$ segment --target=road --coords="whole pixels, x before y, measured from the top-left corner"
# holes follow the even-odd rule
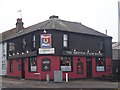
[[[76,80],[67,82],[63,81],[63,82],[56,83],[52,81],[49,82],[43,81],[27,80],[22,80],[18,79],[8,78],[4,77],[6,78],[2,78],[2,87],[5,88],[112,88],[110,89],[114,88],[118,88],[118,84],[120,83],[116,82],[111,82],[105,81],[89,80]]]

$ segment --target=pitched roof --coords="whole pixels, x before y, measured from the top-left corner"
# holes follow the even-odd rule
[[[2,34],[0,32],[0,44],[2,41]]]
[[[3,40],[5,40],[19,36],[32,32],[38,30],[44,30],[42,29],[51,30],[49,29],[57,30],[66,31],[78,33],[85,34],[100,36],[102,36],[111,37],[107,35],[97,31],[82,24],[77,22],[72,22],[59,19],[58,20],[58,16],[54,16],[54,15],[52,16],[47,20],[34,25],[30,26],[26,28],[24,28],[24,30],[19,31],[21,32],[16,33],[15,28],[7,32],[4,32],[9,36],[5,39]],[[8,35],[10,32],[11,34],[12,35]]]
[[[58,30],[65,31],[66,31],[78,33],[86,34],[93,35],[102,36],[106,36],[106,34],[104,34],[95,30],[92,29],[80,23],[67,21],[61,20],[57,18],[52,18],[54,19],[50,19],[45,21],[31,26],[27,28],[26,28],[25,32],[29,32],[34,31],[40,29],[38,30],[49,29],[47,30],[52,29]]]
[[[16,28],[12,28],[14,29],[11,29],[2,33],[2,41],[7,40],[11,38],[16,36]]]
[[[112,49],[120,49],[120,42],[115,42],[113,43],[112,44]]]

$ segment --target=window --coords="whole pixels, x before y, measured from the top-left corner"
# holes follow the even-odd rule
[[[29,72],[36,72],[37,70],[37,61],[36,57],[30,57],[29,60]]]
[[[60,63],[61,71],[72,71],[72,57],[60,57]]]
[[[103,73],[106,69],[105,66],[106,68],[105,59],[103,58],[96,58],[96,70],[97,72],[102,71]]]
[[[42,71],[50,71],[50,59],[48,58],[43,58],[42,61]]]
[[[68,35],[67,34],[63,34],[63,47],[68,47]]]
[[[100,49],[102,53],[104,49],[103,47],[105,47],[103,45],[103,41],[101,41],[100,44]]]
[[[6,70],[6,66],[5,61],[2,61],[2,70]]]
[[[34,49],[36,45],[35,41],[36,43],[36,37],[37,36],[33,35],[32,40],[33,47]]]
[[[24,51],[26,45],[26,41],[24,37],[22,41],[22,47]]]
[[[9,43],[9,51],[11,51],[11,52],[15,50],[15,43]]]
[[[13,70],[13,62],[14,61],[10,60],[10,72],[14,71]]]
[[[5,44],[3,43],[2,48],[2,50],[3,48],[2,53],[5,54]]]

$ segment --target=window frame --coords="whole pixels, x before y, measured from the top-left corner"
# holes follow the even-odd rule
[[[2,53],[5,54],[5,43],[3,43],[2,46]]]
[[[34,33],[32,36],[32,48],[36,48],[36,35]]]
[[[64,72],[72,72],[73,70],[73,57],[69,56],[60,56],[60,66],[60,70]],[[68,65],[61,65],[62,64],[62,60],[61,59],[62,57],[64,61],[63,62],[66,61],[64,62],[70,61],[70,65],[66,64]],[[71,70],[65,70],[65,68],[68,68]],[[66,58],[66,59],[65,60],[65,58]],[[69,67],[67,67],[67,66],[68,66]]]
[[[9,52],[11,52],[15,51],[15,43],[11,42],[9,44]]]
[[[28,71],[30,72],[34,72],[32,73],[37,72],[37,57],[29,57],[28,62]],[[34,66],[35,70],[36,71],[33,71],[30,69],[34,67],[31,67],[31,63],[34,61],[36,65]],[[35,68],[35,66],[36,66],[36,67]]]
[[[25,36],[23,39],[22,37],[22,48],[24,52],[25,49],[27,44]]]
[[[96,72],[105,72],[106,70],[106,59],[102,57],[97,57],[96,60]],[[99,59],[104,61],[103,62],[104,65],[97,65],[100,63],[99,60]],[[102,63],[102,62],[101,61],[101,63]],[[98,69],[99,69],[99,70],[98,71]],[[104,70],[103,71],[103,69],[104,69]]]
[[[2,69],[3,71],[6,70],[6,65],[5,61],[2,61]]]
[[[63,34],[63,47],[68,47],[68,34]]]

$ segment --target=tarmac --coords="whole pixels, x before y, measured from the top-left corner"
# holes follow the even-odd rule
[[[105,81],[91,80],[93,79],[89,80],[91,79],[87,80],[72,80],[67,82],[65,81],[60,82],[48,81],[50,82],[44,81],[30,80],[18,79],[3,77],[2,78],[2,88],[81,88],[80,90],[82,90],[82,88],[94,88],[92,89],[97,88],[104,90],[102,89],[104,88],[108,88],[109,90],[111,89],[120,88],[119,86],[120,82],[113,82]]]

